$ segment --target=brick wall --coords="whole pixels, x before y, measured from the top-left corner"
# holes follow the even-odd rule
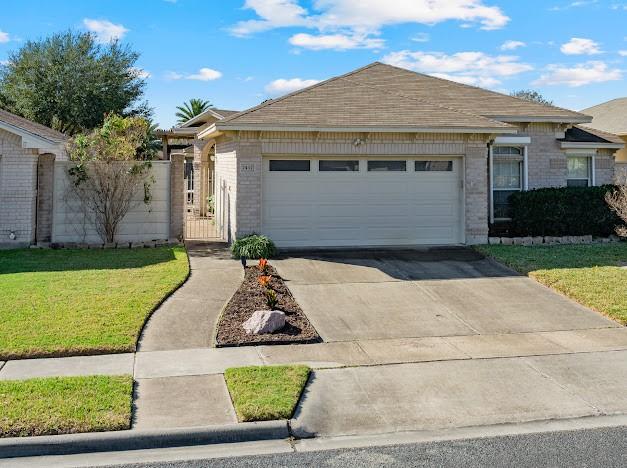
[[[47,153],[39,156],[37,168],[37,181],[38,185],[37,190],[37,208],[36,215],[37,219],[36,228],[36,239],[37,243],[46,243],[51,242],[53,222],[54,179],[54,171],[55,155]]]
[[[531,143],[528,147],[528,181],[529,189],[548,187],[558,187],[566,185],[567,167],[566,156],[565,152],[561,148],[557,137],[563,137],[563,132],[559,133],[556,125],[552,124],[541,124],[530,124],[520,132],[531,137]]]
[[[465,156],[466,205],[464,210],[466,242],[470,244],[486,242],[488,229],[487,162],[487,135],[435,134],[417,135],[382,133],[363,134],[357,133],[345,133],[275,132],[269,133],[242,132],[236,137],[221,136],[216,143],[216,162],[215,166],[216,188],[216,217],[219,233],[228,240],[262,230],[262,156],[276,154],[325,155],[432,155]],[[362,139],[362,145],[353,145],[356,138]]]
[[[22,149],[21,144],[21,138],[0,129],[0,247],[13,247],[29,245],[35,238],[36,189],[37,169],[37,151],[32,149]],[[9,237],[11,232],[15,233],[16,239],[12,241]]]

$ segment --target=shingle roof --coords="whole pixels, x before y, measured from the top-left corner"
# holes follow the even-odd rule
[[[47,140],[56,143],[61,143],[67,140],[69,138],[62,133],[40,124],[16,115],[0,108],[0,121]]]
[[[282,125],[298,127],[379,128],[458,128],[511,129],[510,125],[477,115],[450,108],[414,97],[371,86],[367,83],[356,83],[353,79],[353,74],[334,78],[278,99],[268,101],[256,107],[234,115],[218,122],[219,127],[227,128],[230,124],[267,125]]]
[[[627,97],[623,97],[606,102],[581,111],[592,116],[593,118],[592,122],[586,125],[589,127],[621,135],[627,133]]]
[[[560,141],[582,143],[600,143],[623,144],[625,143],[619,136],[584,126],[574,126],[566,131],[565,138],[558,140]]]
[[[238,125],[277,125],[335,127],[370,127],[493,128],[505,129],[510,127],[499,120],[505,116],[512,117],[512,121],[526,117],[579,121],[590,120],[586,115],[556,107],[543,105],[485,90],[413,72],[376,62],[365,67],[260,105],[229,117],[217,123],[218,128],[226,128]]]
[[[212,117],[218,120],[221,120],[232,115],[239,113],[239,111],[230,110],[222,109],[210,108],[199,114],[185,122],[176,127],[181,128],[194,127],[201,126],[206,123],[206,117]]]

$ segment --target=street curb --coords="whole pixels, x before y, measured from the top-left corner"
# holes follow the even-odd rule
[[[290,437],[287,421],[281,420],[189,428],[156,430],[131,430],[111,432],[73,434],[31,437],[20,437],[0,439],[0,458],[77,454],[81,453],[166,448],[172,447],[285,439]]]

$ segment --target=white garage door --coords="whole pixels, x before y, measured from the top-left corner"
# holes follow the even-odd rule
[[[265,157],[263,161],[263,190],[262,231],[279,246],[288,247],[332,246],[378,246],[444,244],[462,243],[462,190],[461,185],[462,163],[461,158],[353,158],[316,159],[312,158],[279,158]]]

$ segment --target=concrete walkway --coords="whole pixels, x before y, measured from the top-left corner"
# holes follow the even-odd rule
[[[324,343],[211,349],[211,341],[220,310],[240,284],[244,273],[238,261],[232,260],[223,243],[190,246],[191,277],[157,310],[143,331],[138,353],[0,362],[0,380],[52,376],[133,374],[136,382],[133,429],[160,429],[230,424],[237,422],[222,374],[228,367],[298,363],[309,364],[315,371],[291,426],[296,434],[329,436],[386,432],[627,413],[627,329],[565,298],[468,251],[420,254],[415,258],[390,255],[386,258],[287,258],[273,262],[324,339]]]
[[[221,309],[239,286],[243,278],[243,271],[239,262],[232,259],[227,244],[218,242],[187,244],[191,273],[187,282],[166,300],[159,309],[155,311],[144,328],[138,347],[138,351],[151,351],[185,349],[208,347],[212,345],[213,332]]]

